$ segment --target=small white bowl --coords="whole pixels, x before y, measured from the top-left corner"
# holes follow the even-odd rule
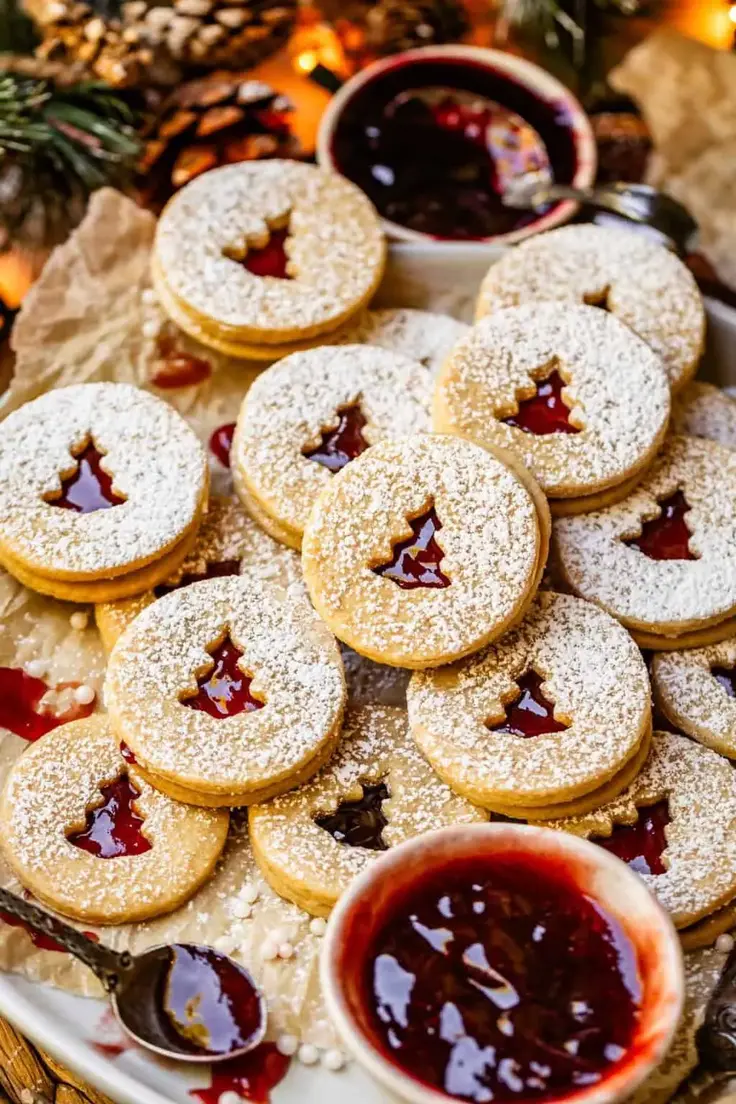
[[[372,63],[348,80],[332,98],[321,118],[316,149],[318,164],[339,172],[333,153],[333,141],[339,121],[347,105],[363,87],[388,72],[401,67],[430,62],[458,62],[486,68],[493,74],[507,77],[533,94],[535,98],[554,107],[556,113],[564,113],[575,149],[576,168],[572,179],[564,182],[577,187],[588,187],[594,182],[597,168],[597,147],[588,117],[579,101],[562,83],[536,64],[499,50],[465,45],[419,47]],[[566,222],[576,213],[579,205],[573,201],[562,201],[526,225],[511,232],[479,240],[510,244]],[[419,242],[437,241],[436,237],[385,219],[383,223],[386,233],[394,239]]]
[[[629,1096],[663,1058],[671,1043],[681,1015],[684,996],[684,973],[681,947],[672,922],[638,876],[610,852],[576,836],[551,829],[508,823],[492,823],[484,825],[460,826],[427,833],[388,851],[356,878],[331,915],[321,955],[321,981],[327,1009],[348,1050],[392,1098],[412,1104],[448,1104],[453,1098],[420,1082],[385,1056],[360,1021],[356,983],[365,964],[363,954],[399,891],[423,879],[432,868],[501,851],[523,852],[544,858],[551,872],[564,866],[566,876],[620,924],[636,950],[642,991],[641,1015],[632,1044],[624,1055],[597,1084],[545,1100],[546,1104],[612,1104]]]

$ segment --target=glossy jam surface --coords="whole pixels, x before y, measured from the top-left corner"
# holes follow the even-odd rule
[[[61,481],[61,496],[48,500],[50,505],[85,514],[121,505],[125,500],[113,491],[113,478],[101,468],[103,456],[91,441],[75,458],[77,466],[72,474]]]
[[[183,700],[182,704],[207,713],[211,716],[220,719],[262,708],[265,702],[251,694],[250,689],[252,677],[242,671],[238,664],[243,654],[227,636],[223,641],[213,648],[210,652],[213,662],[212,670],[198,679],[199,689],[196,694]]]
[[[304,452],[305,457],[319,463],[332,472],[340,470],[369,447],[369,443],[361,433],[367,423],[358,403],[338,410],[338,424],[334,429],[323,431],[320,445],[316,448]]]
[[[58,716],[41,711],[40,702],[51,687],[41,679],[29,676],[26,672],[19,668],[0,667],[0,728],[4,728],[31,743],[60,725],[91,715],[97,706],[95,701],[85,705],[76,704],[70,709]],[[65,689],[65,683],[56,689]]]
[[[204,572],[184,575],[178,583],[173,585],[162,584],[156,587],[154,591],[157,597],[161,597],[169,592],[187,587],[193,583],[215,578],[234,576],[239,573],[240,565],[240,560],[227,560],[208,564]]]
[[[563,104],[546,102],[504,74],[471,62],[416,59],[397,63],[355,91],[342,110],[333,136],[332,151],[338,170],[359,185],[373,201],[382,216],[411,229],[440,238],[471,240],[506,233],[524,226],[538,216],[505,207],[501,196],[509,181],[530,171],[570,183],[576,167],[575,140],[571,121]]]
[[[32,943],[37,949],[61,953],[68,953],[63,946],[50,936],[33,930],[23,921],[6,912],[0,911],[0,921],[10,927],[24,930],[28,935]],[[95,932],[83,931],[85,936],[95,942],[99,942],[99,938]],[[24,892],[23,896],[28,899],[32,898],[30,893]]]
[[[84,828],[67,836],[71,844],[99,858],[106,859],[144,854],[152,849],[152,844],[143,833],[144,818],[136,811],[135,803],[140,793],[131,782],[126,772],[122,772],[115,780],[100,787],[102,798],[101,804],[88,809]]]
[[[519,693],[515,700],[507,706],[505,719],[500,723],[488,726],[491,731],[511,734],[528,738],[566,730],[569,726],[556,720],[554,716],[554,703],[546,697],[542,690],[543,679],[533,670],[529,670],[517,680]]]
[[[330,833],[337,842],[354,847],[361,847],[376,851],[383,851],[389,849],[381,834],[388,823],[382,809],[383,802],[391,796],[384,782],[373,785],[364,785],[362,799],[342,802],[334,813],[316,818],[317,825]]]
[[[714,667],[711,670],[711,674],[728,695],[731,699],[736,697],[736,669],[732,668]]]
[[[173,947],[170,965],[164,987],[164,1011],[174,1030],[192,1044],[193,1049],[213,1054],[226,1054],[245,1046],[261,1028],[263,1012],[260,995],[245,970],[229,959],[210,948],[187,944],[178,944]]]
[[[642,534],[638,537],[623,542],[629,546],[636,547],[649,558],[655,560],[692,560],[696,558],[692,552],[689,543],[691,534],[686,521],[686,515],[690,508],[682,491],[678,490],[668,498],[659,503],[661,512],[659,516],[642,524]]]
[[[128,763],[134,766],[137,762],[135,755],[125,742],[121,742],[119,746],[122,758]]]
[[[255,1104],[270,1104],[271,1092],[285,1077],[289,1069],[291,1060],[280,1053],[274,1043],[263,1043],[253,1051],[239,1058],[212,1066],[212,1085],[207,1088],[190,1090],[190,1095],[203,1104],[219,1104],[227,1092],[236,1097]]]
[[[256,276],[283,279],[290,279],[287,269],[288,260],[285,248],[285,244],[289,233],[288,228],[278,230],[272,230],[267,244],[261,248],[249,248],[247,253],[242,263],[247,270]]]
[[[434,536],[443,527],[433,507],[427,513],[409,521],[413,535],[394,546],[394,555],[390,561],[373,569],[376,574],[389,578],[403,589],[430,588],[447,588],[452,582],[442,571],[440,565],[445,554]]]
[[[663,862],[662,856],[667,844],[664,827],[671,821],[666,799],[650,807],[639,809],[637,821],[631,825],[614,825],[611,837],[595,838],[595,842],[624,861],[637,873],[656,875],[665,873],[666,868]]]
[[[533,435],[566,434],[577,434],[581,429],[569,423],[569,408],[564,401],[561,393],[566,384],[556,369],[546,379],[536,381],[536,393],[533,397],[520,401],[517,413],[504,419],[504,423],[521,429]]]
[[[176,334],[165,330],[157,338],[157,349],[159,360],[159,365],[151,380],[154,385],[162,389],[175,389],[199,384],[207,380],[212,375],[212,365],[208,360],[189,354],[180,347]]]
[[[230,457],[232,442],[236,426],[236,423],[227,423],[217,428],[212,434],[209,440],[209,449],[222,466],[229,469],[231,466],[231,459]]]
[[[634,947],[615,920],[581,892],[566,872],[541,858],[513,852],[461,860],[418,877],[413,885],[401,891],[369,943],[364,961],[361,992],[368,1029],[385,1055],[417,1079],[457,1099],[471,1101],[542,1100],[599,1083],[634,1042],[642,992]]]

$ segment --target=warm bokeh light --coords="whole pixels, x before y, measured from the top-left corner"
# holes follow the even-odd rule
[[[729,14],[729,18],[732,23],[736,25],[736,4],[734,4],[730,7]]]
[[[17,309],[20,305],[25,294],[33,281],[34,274],[32,261],[22,253],[14,250],[0,254],[0,297],[10,309]]]

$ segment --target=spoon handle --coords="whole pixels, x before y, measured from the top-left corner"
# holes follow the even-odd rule
[[[20,920],[34,931],[52,939],[94,971],[107,992],[113,992],[118,986],[122,976],[131,969],[133,960],[129,952],[117,952],[91,939],[76,929],[6,889],[0,887],[0,910]]]

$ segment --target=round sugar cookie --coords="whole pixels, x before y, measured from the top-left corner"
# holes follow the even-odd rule
[[[133,764],[124,760],[104,715],[99,714],[58,727],[28,747],[10,768],[0,800],[0,846],[4,857],[22,884],[47,907],[81,922],[119,924],[146,920],[178,908],[211,876],[227,839],[229,817],[226,811],[207,811],[178,803],[152,789]]]
[[[206,580],[171,592],[140,613],[117,642],[110,656],[105,687],[105,698],[114,732],[131,750],[145,776],[160,789],[196,804],[246,805],[289,789],[314,774],[332,753],[339,737],[346,694],[343,667],[335,640],[311,608],[301,587],[286,589],[252,574]]]
[[[230,456],[234,485],[247,508],[255,501],[258,519],[267,514],[274,522],[270,534],[282,533],[290,546],[299,550],[306,521],[318,495],[336,473],[376,442],[430,429],[431,369],[403,355],[373,345],[324,346],[285,358],[262,373],[249,389],[241,408]]]
[[[327,916],[353,878],[383,851],[421,833],[450,825],[487,821],[487,814],[454,793],[437,777],[416,748],[409,734],[405,711],[375,704],[349,711],[339,749],[329,764],[310,782],[299,789],[249,809],[249,831],[255,859],[274,891],[314,915]]]
[[[411,308],[383,308],[364,311],[348,324],[340,339],[341,343],[377,345],[412,358],[429,368],[434,373],[438,372],[454,347],[469,330],[469,326],[447,315]]]
[[[411,729],[419,748],[442,778],[459,794],[486,808],[513,815],[514,806],[543,809],[593,793],[619,773],[637,753],[651,725],[649,678],[639,651],[623,627],[597,607],[572,596],[545,591],[538,594],[522,623],[498,642],[458,663],[432,671],[414,672],[406,695]]]
[[[591,514],[555,519],[553,530],[554,563],[567,588],[603,607],[630,629],[663,637],[675,637],[721,623],[736,613],[736,454],[716,442],[683,436],[671,436],[636,490],[621,503]]]
[[[648,466],[665,437],[670,415],[670,390],[662,362],[651,348],[617,318],[591,306],[550,302],[502,309],[483,319],[456,346],[438,376],[433,405],[433,429],[466,436],[480,444],[503,447],[518,456],[552,499],[574,499],[605,491],[635,477]]]
[[[73,583],[116,579],[162,559],[197,529],[207,501],[208,470],[206,454],[193,431],[171,406],[152,395],[126,384],[90,383],[52,390],[10,414],[0,425],[0,558],[11,567],[15,563],[32,575]]]
[[[672,428],[674,432],[714,440],[731,449],[736,449],[736,402],[731,396],[721,389],[703,381],[695,380],[686,386],[673,402],[672,417]]]
[[[353,184],[337,174],[294,161],[272,160],[232,164],[201,175],[177,192],[164,209],[157,226],[153,255],[153,280],[165,308],[170,297],[182,313],[173,319],[186,330],[183,318],[192,321],[200,340],[217,339],[237,344],[278,345],[308,339],[333,330],[366,303],[375,290],[383,274],[386,246],[378,217],[368,198]],[[284,231],[285,270],[277,275],[265,274],[253,257],[266,247],[276,248]]]
[[[412,668],[435,666],[468,654],[501,635],[524,615],[543,573],[547,550],[548,513],[540,490],[532,491],[533,479],[477,445],[453,436],[421,434],[375,445],[334,476],[316,500],[304,534],[302,560],[306,584],[315,608],[338,638],[358,652],[380,663]]]
[[[727,757],[736,760],[736,636],[703,648],[657,654],[652,658],[651,673],[654,701],[666,718],[687,735]]]
[[[678,257],[664,246],[628,229],[585,224],[562,227],[527,239],[491,266],[480,288],[476,315],[479,319],[502,308],[551,299],[561,304],[588,303],[610,311],[645,341],[664,361],[672,390],[679,390],[695,373],[705,345],[705,314],[702,297],[692,274]]]

